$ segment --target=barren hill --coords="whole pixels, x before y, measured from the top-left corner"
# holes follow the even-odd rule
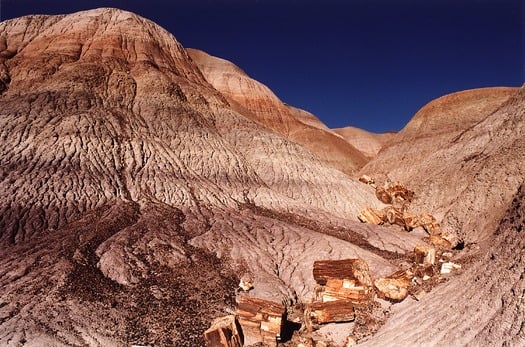
[[[128,12],[112,9],[101,9],[60,16],[29,16],[0,23],[0,65],[2,69],[0,176],[0,239],[4,250],[0,259],[0,340],[7,345],[117,345],[144,344],[194,346],[202,344],[202,333],[212,319],[233,309],[235,289],[241,276],[250,276],[255,286],[253,295],[291,303],[311,297],[314,284],[311,274],[312,261],[321,258],[360,257],[367,260],[377,276],[396,269],[388,259],[411,249],[418,239],[414,236],[402,244],[396,232],[358,225],[354,217],[363,206],[378,205],[372,190],[330,166],[298,144],[240,113],[209,83],[173,36],[152,22]]]
[[[470,259],[466,271],[458,278],[436,289],[433,294],[425,296],[419,301],[407,301],[397,307],[388,323],[364,345],[377,346],[389,346],[393,344],[414,345],[440,345],[444,344],[467,345],[483,344],[520,346],[525,344],[525,334],[521,326],[525,316],[520,303],[525,292],[525,262],[523,258],[523,185],[525,174],[525,88],[492,88],[457,93],[433,101],[416,114],[412,120],[361,172],[393,180],[405,180],[418,193],[412,205],[423,211],[434,211],[444,228],[457,234],[463,242],[465,259]],[[424,321],[417,317],[428,316]]]
[[[344,128],[334,129],[333,131],[341,136],[364,154],[366,157],[371,159],[374,158],[390,139],[394,138],[395,133],[391,132],[384,133],[378,134],[372,133],[365,130],[353,127],[346,127]]]
[[[254,120],[299,144],[318,156],[323,161],[347,174],[352,175],[367,162],[367,158],[356,148],[328,129],[314,116],[305,111],[286,105],[267,87],[261,83],[252,79],[231,62],[209,55],[205,52],[193,49],[188,49],[189,54],[202,71],[208,82],[221,92],[238,112]]]
[[[421,109],[407,125],[384,147],[379,155],[362,169],[361,173],[370,173],[388,180],[410,182],[413,189],[419,193],[416,203],[420,209],[433,211],[447,227],[458,232],[466,242],[476,242],[486,238],[494,229],[524,177],[525,164],[523,135],[524,131],[524,103],[523,88],[485,88],[452,94],[433,101]]]
[[[121,10],[105,8],[58,16],[28,16],[0,23],[0,240],[0,345],[107,346],[151,345],[160,346],[203,346],[203,333],[213,319],[235,311],[239,279],[247,279],[254,285],[247,295],[284,304],[290,315],[296,313],[315,296],[316,284],[311,271],[315,260],[359,258],[368,264],[372,278],[380,278],[412,266],[415,248],[426,234],[357,222],[356,216],[364,207],[383,208],[372,187],[349,177],[369,159],[310,114],[282,103],[269,89],[251,79],[232,64],[198,51],[186,51],[170,33],[142,17]],[[411,298],[397,305],[382,299],[362,310],[365,319],[346,325],[326,325],[335,335],[353,336],[373,345],[428,342],[453,343],[457,334],[452,320],[469,315],[460,326],[460,332],[468,332],[479,306],[496,320],[503,317],[511,323],[499,325],[484,318],[485,328],[461,335],[461,344],[495,338],[520,345],[524,334],[514,322],[523,312],[514,308],[523,292],[523,259],[514,256],[523,246],[516,235],[521,231],[523,188],[516,194],[523,179],[523,89],[468,91],[451,103],[449,111],[465,122],[425,123],[412,133],[413,123],[392,138],[378,156],[361,170],[374,176],[404,179],[417,191],[414,207],[434,213],[466,241],[465,251],[450,250],[465,272],[443,278],[438,276],[419,306]],[[465,295],[478,298],[479,305],[462,306]],[[422,328],[437,333],[418,341]],[[448,102],[425,115],[441,114]],[[497,306],[481,299],[493,294]],[[475,284],[479,279],[486,289],[478,292]],[[446,295],[449,305],[441,305]]]

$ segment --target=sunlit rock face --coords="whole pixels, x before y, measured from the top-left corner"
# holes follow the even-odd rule
[[[254,287],[249,295],[290,305],[311,300],[315,286],[311,265],[316,260],[360,257],[367,262],[373,279],[385,277],[402,267],[424,235],[357,222],[356,216],[366,207],[383,209],[372,187],[351,178],[372,156],[378,146],[356,150],[351,139],[336,135],[311,114],[284,104],[269,90],[229,63],[196,51],[186,51],[170,33],[142,17],[115,9],[100,9],[59,16],[28,16],[0,23],[0,244],[0,341],[6,345],[173,346],[201,346],[203,332],[214,318],[234,312],[237,286],[241,277],[248,278]],[[362,171],[376,177],[403,178],[416,193],[416,206],[440,213],[445,225],[456,226],[466,241],[492,239],[490,223],[502,216],[523,174],[523,107],[522,90],[483,91],[483,97],[456,101],[449,108],[463,110],[467,103],[486,102],[474,118],[455,129],[455,122],[410,131],[411,126],[394,136]],[[451,279],[441,291],[451,291],[476,277],[483,263],[471,245],[472,259],[480,259],[462,279]],[[498,236],[493,246],[503,248],[507,239]],[[420,147],[420,160],[410,159],[416,147]],[[452,302],[458,307],[461,294],[452,294]],[[477,222],[483,224],[478,237],[473,231]],[[429,149],[425,136],[440,149]],[[379,337],[391,334],[387,324]],[[507,305],[502,315],[514,314]],[[495,336],[505,331],[494,325]],[[399,320],[400,324],[415,325],[409,320]],[[502,266],[511,258],[505,253]],[[402,152],[403,141],[410,145]]]

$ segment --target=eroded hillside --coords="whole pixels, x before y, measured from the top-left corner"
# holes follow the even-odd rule
[[[0,27],[1,59],[3,82],[0,117],[2,146],[0,158],[2,199],[0,209],[1,242],[5,248],[1,260],[1,340],[8,345],[28,344],[99,345],[127,345],[131,343],[197,346],[202,343],[202,331],[211,318],[230,309],[240,275],[252,275],[255,286],[254,295],[292,303],[310,295],[314,284],[309,269],[315,258],[365,257],[376,274],[395,268],[382,255],[382,247],[404,253],[410,246],[401,245],[395,233],[367,249],[351,244],[352,239],[364,240],[360,233],[370,233],[382,240],[384,235],[372,227],[350,231],[348,224],[363,206],[375,201],[373,191],[328,165],[297,144],[232,109],[226,99],[205,80],[200,71],[173,36],[151,22],[125,11],[101,9],[62,16],[32,16],[3,22]]]

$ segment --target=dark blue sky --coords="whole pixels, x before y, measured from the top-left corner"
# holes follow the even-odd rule
[[[117,7],[135,12],[158,23],[172,33],[186,47],[198,48],[234,62],[254,78],[266,84],[285,102],[312,112],[332,128],[350,125],[376,132],[400,130],[419,108],[432,99],[454,91],[487,86],[521,86],[525,81],[525,0],[519,0],[257,0],[182,0],[164,1],[152,0],[102,1],[0,0],[2,20],[28,14],[40,13],[57,14],[99,7]]]

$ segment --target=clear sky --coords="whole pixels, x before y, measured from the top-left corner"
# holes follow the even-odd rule
[[[0,0],[0,15],[2,20],[34,13],[59,14],[99,7],[116,7],[132,11],[156,22],[172,33],[186,47],[197,48],[234,62],[254,78],[269,86],[284,102],[311,111],[331,128],[350,125],[376,132],[400,130],[419,108],[431,100],[454,91],[487,86],[521,86],[525,81],[525,0],[290,0],[120,0],[63,1],[57,0]]]

